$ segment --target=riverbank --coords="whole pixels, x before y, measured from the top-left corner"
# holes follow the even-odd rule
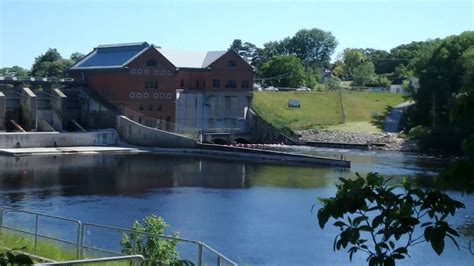
[[[402,151],[415,152],[419,151],[415,141],[401,137],[395,133],[373,133],[351,132],[334,130],[318,129],[311,129],[307,130],[303,130],[295,132],[299,135],[299,140],[305,142],[318,142],[337,143],[354,144],[358,145],[363,144],[368,144],[370,149],[392,151]]]

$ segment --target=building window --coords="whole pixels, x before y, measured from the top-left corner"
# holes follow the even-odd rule
[[[199,88],[200,86],[199,80],[196,80],[196,88]]]
[[[148,61],[147,59],[146,65],[152,67],[157,67],[157,61],[154,59],[149,59]]]
[[[226,83],[225,88],[234,88],[238,87],[235,85],[237,84],[235,80],[227,80]]]
[[[145,81],[145,89],[148,89],[149,87],[149,81]]]
[[[167,99],[171,99],[172,97],[171,93],[168,93],[167,95]]]
[[[230,67],[235,67],[236,66],[236,62],[234,60],[231,60],[227,61],[227,66]]]
[[[241,87],[242,88],[249,88],[249,81],[247,80],[242,80]]]
[[[161,104],[157,107],[157,111],[161,111],[162,109],[162,105]],[[161,116],[160,119],[161,121]]]
[[[142,75],[143,71],[143,70],[139,68],[137,71],[138,76],[139,75]]]
[[[203,88],[206,88],[206,80],[204,80],[203,83]]]
[[[136,92],[136,97],[138,98],[142,98],[142,93],[138,92],[137,94]]]
[[[153,88],[156,89],[158,88],[158,81],[154,81],[153,84]]]
[[[154,75],[159,75],[160,71],[156,69],[155,71],[154,69],[154,73],[153,71]]]
[[[166,70],[161,70],[160,74],[163,76],[166,74]]]
[[[153,96],[153,98],[158,99],[159,98],[159,94],[158,93],[154,93]]]
[[[184,81],[182,78],[180,81],[180,87],[183,88],[184,86]]]
[[[148,109],[149,111],[153,111],[153,105],[151,104],[149,104]]]
[[[165,93],[161,93],[160,96],[161,99],[164,99],[165,97]]]
[[[150,71],[149,73],[149,69],[145,69],[144,72],[145,75],[149,75]]]
[[[149,96],[147,92],[145,92],[144,94],[143,92],[143,97],[146,98],[150,97]]]
[[[133,67],[130,71],[131,74],[134,75],[136,74],[136,69],[134,68]]]
[[[130,98],[135,98],[135,93],[134,92],[130,92],[129,95]]]
[[[220,80],[214,79],[213,82],[213,88],[220,88]]]
[[[144,106],[145,105],[141,104],[139,106],[139,111],[143,111],[144,110]]]

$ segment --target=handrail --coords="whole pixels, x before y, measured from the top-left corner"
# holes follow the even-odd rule
[[[133,255],[95,259],[91,259],[81,260],[83,253],[83,249],[90,249],[98,251],[107,252],[114,254],[121,254],[110,250],[104,250],[97,247],[90,247],[86,245],[84,240],[87,235],[83,233],[87,227],[92,227],[115,230],[121,232],[136,233],[145,236],[153,236],[196,245],[198,250],[197,266],[203,266],[203,251],[205,249],[213,253],[213,255],[218,259],[216,264],[220,266],[222,261],[224,261],[228,264],[233,265],[237,265],[236,263],[206,244],[199,241],[164,235],[150,233],[123,228],[91,223],[83,223],[78,220],[44,214],[2,206],[0,206],[0,238],[4,228],[10,230],[16,231],[34,236],[34,255],[37,255],[38,237],[45,238],[77,246],[77,256],[78,260],[74,261],[49,263],[40,265],[60,265],[81,264],[85,263],[109,261],[105,259],[120,260],[129,257],[135,257],[139,256],[142,258],[144,257],[140,255]],[[68,240],[47,236],[39,233],[39,218],[42,217],[60,220],[77,224],[77,241],[73,242]],[[15,228],[5,225],[5,213],[7,212],[24,213],[34,215],[35,223],[34,233],[28,230],[23,230],[19,228]]]
[[[103,258],[85,259],[77,260],[54,262],[35,264],[36,265],[77,265],[89,263],[106,262],[118,261],[123,260],[132,260],[130,261],[138,260],[140,263],[140,265],[143,265],[145,260],[143,256],[141,255],[128,255],[124,256],[108,257]]]

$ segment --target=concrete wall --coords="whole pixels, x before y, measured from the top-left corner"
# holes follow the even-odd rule
[[[258,143],[267,143],[282,142],[286,143],[291,141],[281,134],[281,132],[270,124],[257,115],[253,110],[249,110],[247,114],[247,120],[249,131],[251,134],[251,141]]]
[[[176,118],[177,130],[182,132],[191,131],[198,131],[202,129],[205,132],[247,132],[245,119],[246,115],[246,111],[249,107],[252,99],[252,93],[239,90],[228,90],[216,91],[212,90],[204,91],[197,91],[190,90],[177,92],[176,111]]]
[[[0,133],[0,148],[22,148],[45,147],[81,146],[108,145],[113,145],[118,143],[118,137],[116,132],[112,130],[105,130],[103,131],[78,133],[72,132],[68,133],[50,132],[24,132]]]
[[[190,138],[164,131],[144,126],[131,120],[124,116],[117,116],[116,121],[116,129],[122,140],[133,145],[149,147],[180,148],[196,148],[196,141]]]

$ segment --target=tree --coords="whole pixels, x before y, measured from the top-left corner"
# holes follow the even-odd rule
[[[178,254],[176,250],[177,241],[172,239],[163,240],[159,235],[163,235],[165,230],[168,226],[161,216],[159,217],[152,215],[143,219],[143,223],[136,221],[133,224],[132,229],[134,232],[123,234],[121,242],[122,249],[122,253],[131,255],[140,254],[144,256],[147,262],[152,263],[160,263],[169,264],[179,260]],[[174,233],[172,237],[178,237],[178,233]],[[146,233],[152,235],[143,235],[140,233]]]
[[[333,53],[338,43],[337,43],[336,39],[331,32],[327,32],[316,28],[311,29],[304,29],[300,30],[289,40],[287,48],[290,54],[296,55],[301,61],[305,67],[319,67],[324,68],[329,67],[329,63],[330,57]]]
[[[296,87],[304,85],[305,81],[305,72],[304,68],[299,59],[295,56],[274,56],[272,59],[264,63],[261,68],[261,75],[265,80],[267,84],[276,86],[285,87]]]
[[[257,47],[253,44],[249,42],[241,43],[243,42],[239,39],[235,39],[229,48],[237,52],[244,60],[253,65],[254,61],[254,59],[257,55]]]
[[[21,67],[19,66],[12,66],[14,67],[9,67],[1,68],[0,71],[0,76],[9,76],[22,78],[26,78],[30,76],[29,70]]]
[[[374,65],[376,74],[385,74],[392,73],[394,68],[397,63],[398,62],[393,62],[395,61],[391,59],[391,55],[388,51],[382,50],[367,48],[368,49],[363,49],[363,52],[367,60],[371,61]]]
[[[374,67],[373,63],[369,61],[366,61],[354,68],[353,73],[353,81],[355,85],[365,86],[366,85],[374,81],[375,75]]]
[[[364,62],[366,61],[365,55],[363,53],[361,49],[346,48],[343,53],[343,60],[349,75],[353,75],[354,69],[359,66]]]
[[[39,56],[35,58],[35,62],[32,67],[31,71],[33,76],[48,77],[65,77],[65,70],[74,63],[72,60],[67,59],[63,59],[57,49],[50,49],[46,53]]]
[[[415,104],[408,112],[407,125],[408,129],[418,126],[430,128],[425,135],[419,135],[418,139],[422,148],[431,151],[447,153],[461,153],[462,142],[474,133],[472,122],[472,114],[468,115],[467,112],[460,112],[460,110],[469,110],[470,106],[469,100],[472,95],[472,75],[473,71],[472,62],[474,58],[473,48],[474,44],[474,31],[468,31],[456,36],[451,36],[439,41],[436,47],[419,58],[414,65],[416,74],[420,77],[420,88],[412,93]]]
[[[75,52],[71,54],[70,59],[71,60],[75,63],[79,62],[85,55],[83,53],[77,52]]]
[[[333,246],[334,250],[344,249],[348,247],[349,257],[352,261],[353,254],[359,252],[366,253],[369,265],[395,265],[395,261],[406,258],[409,253],[409,247],[429,241],[434,251],[439,255],[443,253],[446,237],[450,238],[457,246],[455,238],[459,236],[458,232],[450,226],[446,220],[449,215],[454,216],[457,210],[464,207],[463,203],[452,199],[447,195],[438,191],[430,190],[425,191],[419,188],[412,188],[411,183],[405,179],[401,187],[389,185],[389,180],[375,173],[369,173],[365,179],[357,174],[358,178],[354,180],[340,178],[341,183],[337,185],[336,197],[319,199],[323,206],[317,214],[320,227],[323,228],[331,217],[336,220],[333,225],[339,228],[340,232],[335,238]],[[424,234],[416,235],[416,228],[423,229]]]

